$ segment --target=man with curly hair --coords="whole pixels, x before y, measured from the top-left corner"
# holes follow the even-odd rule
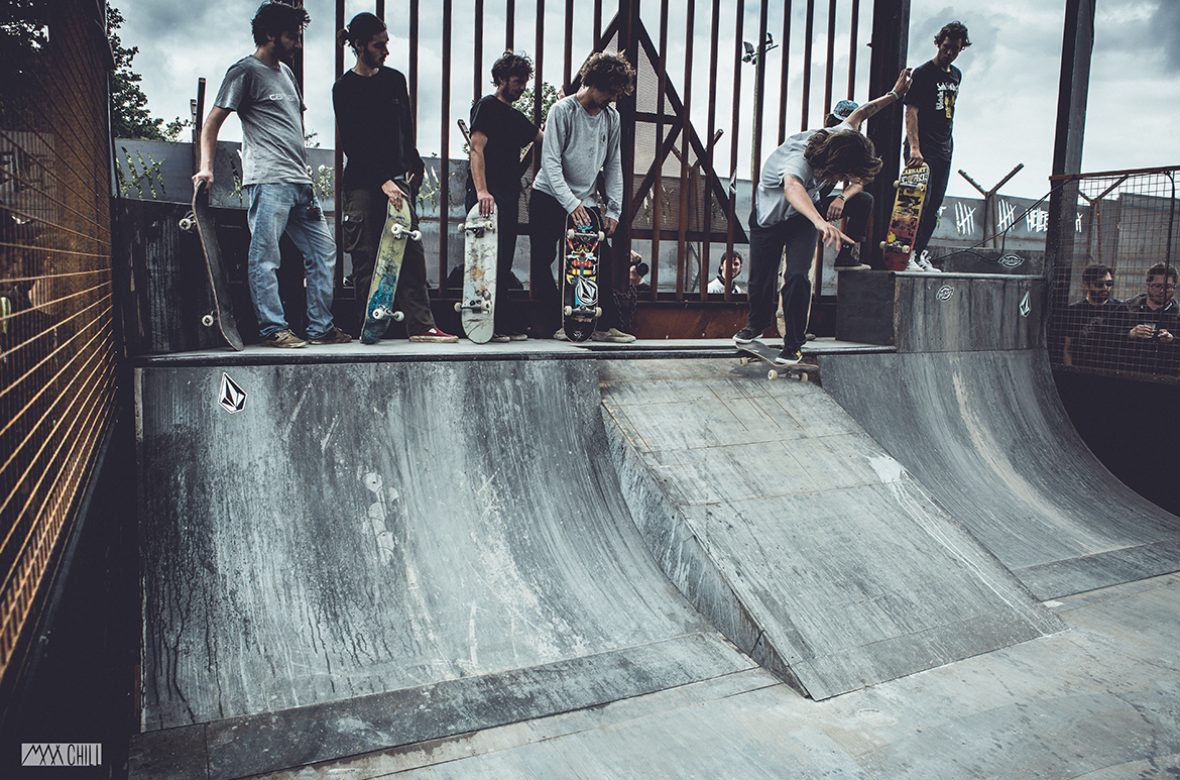
[[[952,64],[963,49],[971,45],[966,26],[957,20],[942,27],[933,40],[938,49],[933,59],[915,68],[912,75],[912,85],[905,99],[905,123],[906,127],[905,154],[908,166],[925,161],[930,167],[930,178],[919,226],[914,243],[912,257],[921,258],[934,230],[949,181],[953,148],[953,119],[962,77],[961,71]],[[919,270],[930,271],[929,261],[917,260]]]
[[[528,57],[507,50],[494,64],[491,71],[495,92],[482,98],[473,105],[470,116],[470,167],[466,185],[465,208],[468,212],[478,202],[481,215],[488,216],[495,210],[497,222],[497,283],[493,343],[527,339],[525,317],[508,298],[507,289],[515,253],[518,219],[518,205],[521,187],[521,149],[531,143],[541,144],[543,132],[513,106],[523,93],[532,75],[533,65]]]
[[[808,275],[818,235],[829,246],[853,245],[857,242],[826,219],[835,183],[845,181],[868,185],[882,166],[871,141],[845,122],[829,128],[806,131],[791,136],[768,156],[755,191],[753,212],[750,218],[750,270],[748,294],[749,312],[747,325],[734,335],[734,342],[745,345],[760,337],[775,319],[774,293],[781,257],[786,250],[786,270],[781,291],[786,329],[783,350],[775,361],[781,365],[794,365],[801,362],[811,289]],[[837,257],[837,269],[863,268],[846,246]],[[855,227],[849,214],[849,231],[862,230],[867,214],[858,214],[859,223]]]
[[[553,338],[566,338],[560,327],[560,297],[551,272],[569,215],[578,226],[590,224],[590,211],[594,212],[607,235],[614,235],[622,210],[623,182],[620,152],[620,114],[610,103],[634,91],[635,71],[622,53],[599,52],[590,56],[579,73],[580,87],[576,93],[555,102],[546,119],[541,166],[533,184],[529,205],[531,264],[531,282],[545,334],[558,327]],[[595,341],[630,343],[635,337],[619,330],[618,310],[613,297],[613,263],[608,243],[600,244],[599,289],[606,292],[598,297],[603,312],[591,337]],[[605,185],[605,206],[600,208],[595,197],[595,184],[601,172]]]
[[[248,280],[263,346],[297,349],[311,344],[334,344],[351,342],[351,337],[335,326],[332,313],[336,248],[313,188],[307,164],[302,117],[304,106],[294,75],[287,63],[302,46],[303,29],[310,20],[305,10],[278,3],[264,3],[251,22],[256,51],[230,66],[202,129],[200,142],[201,162],[192,182],[213,186],[213,166],[219,129],[232,112],[237,112],[242,125],[242,182],[251,237],[248,255]],[[297,335],[289,328],[279,293],[277,271],[280,265],[279,241],[285,232],[303,256],[306,271],[307,341]]]

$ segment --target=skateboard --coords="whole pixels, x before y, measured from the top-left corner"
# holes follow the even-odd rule
[[[461,299],[455,305],[455,310],[460,313],[463,328],[468,338],[473,342],[482,344],[489,342],[494,334],[494,312],[497,275],[497,218],[495,210],[488,217],[480,216],[480,204],[476,203],[467,214],[466,221],[458,227],[465,237],[464,249],[464,278]]]
[[[812,377],[818,378],[819,364],[805,361],[794,365],[780,365],[774,362],[780,351],[758,341],[736,346],[741,354],[739,358],[740,365],[745,366],[751,364],[755,359],[761,360],[770,365],[767,375],[768,380],[773,380],[781,376],[795,375],[802,381],[808,381]]]
[[[567,217],[563,268],[562,272],[563,330],[571,342],[583,342],[590,338],[602,310],[599,304],[598,270],[599,264],[599,245],[605,240],[596,212],[588,210],[591,220],[589,225],[582,227],[575,225],[571,216]]]
[[[918,229],[930,174],[929,166],[923,162],[916,166],[906,167],[894,184],[896,195],[885,240],[879,245],[883,251],[884,266],[890,271],[904,271],[909,263]]]
[[[372,280],[370,285],[360,339],[365,344],[374,344],[383,336],[391,320],[401,321],[405,314],[393,309],[398,280],[408,240],[420,240],[421,232],[412,228],[409,205],[403,200],[402,207],[396,210],[391,203],[387,204],[387,217],[379,243]]]
[[[233,314],[215,226],[209,207],[208,185],[202,181],[196,184],[191,205],[193,210],[179,221],[179,227],[186,232],[195,232],[198,238],[206,268],[213,309],[201,317],[201,324],[211,329],[214,325],[229,347],[236,351],[243,351],[245,346],[242,340]]]

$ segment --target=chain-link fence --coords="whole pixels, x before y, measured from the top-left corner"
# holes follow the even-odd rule
[[[1076,237],[1061,255],[1054,271],[1049,341],[1053,366],[1079,371],[1119,375],[1161,381],[1180,381],[1180,303],[1176,301],[1178,227],[1177,181],[1180,166],[1055,178],[1054,185],[1078,190]]]
[[[115,376],[111,268],[108,78],[110,55],[102,20],[103,4],[85,0],[7,3],[0,31],[0,56],[7,74],[0,82],[0,677],[7,670],[23,628],[36,608],[36,600],[71,521],[77,500],[93,469],[94,455],[112,414]]]

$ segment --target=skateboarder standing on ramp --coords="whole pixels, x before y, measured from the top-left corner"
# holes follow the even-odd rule
[[[416,147],[409,95],[404,74],[382,65],[388,54],[389,35],[385,23],[372,13],[362,12],[353,17],[347,29],[337,32],[338,43],[352,48],[357,63],[333,85],[333,101],[342,148],[348,159],[342,176],[344,249],[351,253],[358,308],[363,321],[380,240],[386,221],[388,203],[398,210],[406,203],[415,227],[417,222],[414,206],[417,183],[421,181],[425,166]],[[407,241],[394,300],[394,308],[404,313],[410,341],[452,343],[459,339],[436,328],[428,297],[425,255],[420,241]]]
[[[930,173],[917,235],[913,246],[912,257],[921,270],[930,271],[929,260],[921,259],[934,230],[949,181],[953,148],[953,118],[962,76],[961,71],[952,64],[962,50],[970,46],[967,27],[956,20],[942,27],[934,39],[937,51],[933,59],[914,69],[912,76],[912,86],[905,98],[905,122],[906,128],[905,155],[908,167],[924,161],[929,165]]]
[[[531,143],[542,144],[543,132],[513,106],[524,91],[533,73],[532,62],[527,57],[506,51],[493,65],[491,73],[496,92],[482,98],[473,105],[470,116],[470,168],[466,185],[465,208],[469,212],[478,202],[481,215],[486,216],[495,211],[497,218],[497,261],[495,323],[493,341],[525,340],[526,319],[519,306],[510,305],[507,291],[516,245],[519,201],[521,186],[520,167],[521,149]]]
[[[774,295],[781,257],[786,249],[786,273],[781,291],[785,324],[784,348],[775,362],[781,365],[796,365],[801,361],[811,294],[809,275],[818,235],[829,246],[858,243],[827,220],[819,209],[827,210],[824,200],[839,180],[869,183],[883,165],[870,140],[844,123],[833,128],[806,131],[794,135],[769,155],[756,188],[750,226],[749,312],[747,325],[734,335],[734,341],[741,346],[756,340],[775,320],[776,309]],[[847,252],[836,267],[860,266]]]
[[[529,207],[531,266],[530,281],[540,313],[544,333],[558,332],[553,337],[562,339],[560,298],[551,270],[560,242],[565,237],[567,215],[580,227],[591,224],[590,211],[600,212],[594,197],[596,180],[601,172],[605,180],[606,204],[597,221],[608,236],[615,234],[621,212],[623,185],[620,151],[620,114],[611,104],[620,96],[633,93],[635,72],[623,54],[599,52],[590,56],[579,73],[581,85],[577,93],[557,101],[548,112],[540,169],[534,181]],[[606,242],[600,244],[597,286],[604,292],[599,298],[602,311],[591,340],[629,344],[635,337],[618,329],[618,312],[613,293],[613,259]]]
[[[200,167],[192,181],[212,187],[217,138],[221,125],[236,110],[242,125],[243,193],[247,203],[251,239],[248,254],[248,281],[264,346],[296,348],[311,344],[347,343],[352,338],[334,325],[332,312],[336,248],[308,174],[302,119],[303,103],[295,78],[287,62],[302,45],[303,29],[311,19],[304,10],[276,3],[262,4],[251,23],[257,51],[230,66],[201,132]],[[286,232],[305,259],[307,314],[307,342],[290,331],[282,305],[276,272],[280,264],[279,240]]]

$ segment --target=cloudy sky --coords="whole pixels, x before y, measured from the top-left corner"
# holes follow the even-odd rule
[[[973,44],[956,63],[965,73],[955,123],[955,168],[963,168],[982,185],[991,187],[1019,162],[1026,166],[1003,190],[1013,196],[1038,197],[1047,192],[1052,153],[1065,0],[991,0],[987,3],[911,0],[910,65],[917,66],[934,55],[932,36],[945,21],[958,18],[968,25]],[[1084,170],[1108,170],[1180,163],[1180,109],[1172,99],[1180,72],[1180,0],[1099,0],[1085,139]],[[125,45],[140,47],[135,66],[156,117],[187,116],[199,75],[209,80],[210,102],[228,65],[254,50],[248,24],[258,4],[255,0],[220,0],[216,3],[178,3],[171,0],[111,0],[127,19],[121,33]],[[720,17],[721,53],[715,75],[710,72],[708,37],[711,1],[697,0],[692,117],[700,135],[706,135],[708,87],[716,85],[718,125],[727,130],[717,148],[721,176],[729,176],[733,67],[743,68],[740,116],[753,113],[752,66],[738,64],[733,52],[736,2],[725,0]],[[334,135],[330,93],[334,72],[334,1],[304,0],[312,19],[305,41],[305,84],[308,131],[317,133],[323,146],[331,146]],[[420,39],[419,146],[425,156],[441,149],[441,3],[423,1]],[[473,92],[473,0],[454,0],[451,120],[466,114]],[[800,128],[803,61],[804,2],[794,2],[788,66],[788,132]],[[561,82],[564,3],[547,2],[545,81]],[[768,53],[763,157],[777,141],[778,99],[783,47]],[[816,42],[813,60],[811,125],[821,121],[826,30],[826,4],[817,3]],[[683,5],[678,2],[669,19],[668,73],[674,85],[683,83],[685,48]],[[486,0],[484,74],[504,44],[504,0]],[[839,0],[835,70],[836,98],[847,86],[850,0]],[[392,39],[389,65],[407,70],[406,19],[396,13],[409,5],[402,0],[387,2]],[[858,37],[856,100],[867,98],[871,2],[862,1],[863,16]],[[535,30],[530,0],[516,0],[516,47],[534,56]],[[743,178],[749,175],[751,122],[738,133],[738,170]],[[758,27],[757,2],[746,2],[743,39],[754,41]],[[653,1],[643,4],[643,18],[654,39],[658,36],[661,5]],[[589,30],[593,0],[575,0],[575,15]],[[774,7],[767,24],[779,43],[783,26],[782,10]],[[967,181],[955,175],[949,191],[953,195],[975,194]],[[238,122],[230,120],[223,131],[224,140],[240,139]],[[349,2],[348,14],[372,9],[371,3]],[[448,142],[455,157],[460,140],[453,129]]]

